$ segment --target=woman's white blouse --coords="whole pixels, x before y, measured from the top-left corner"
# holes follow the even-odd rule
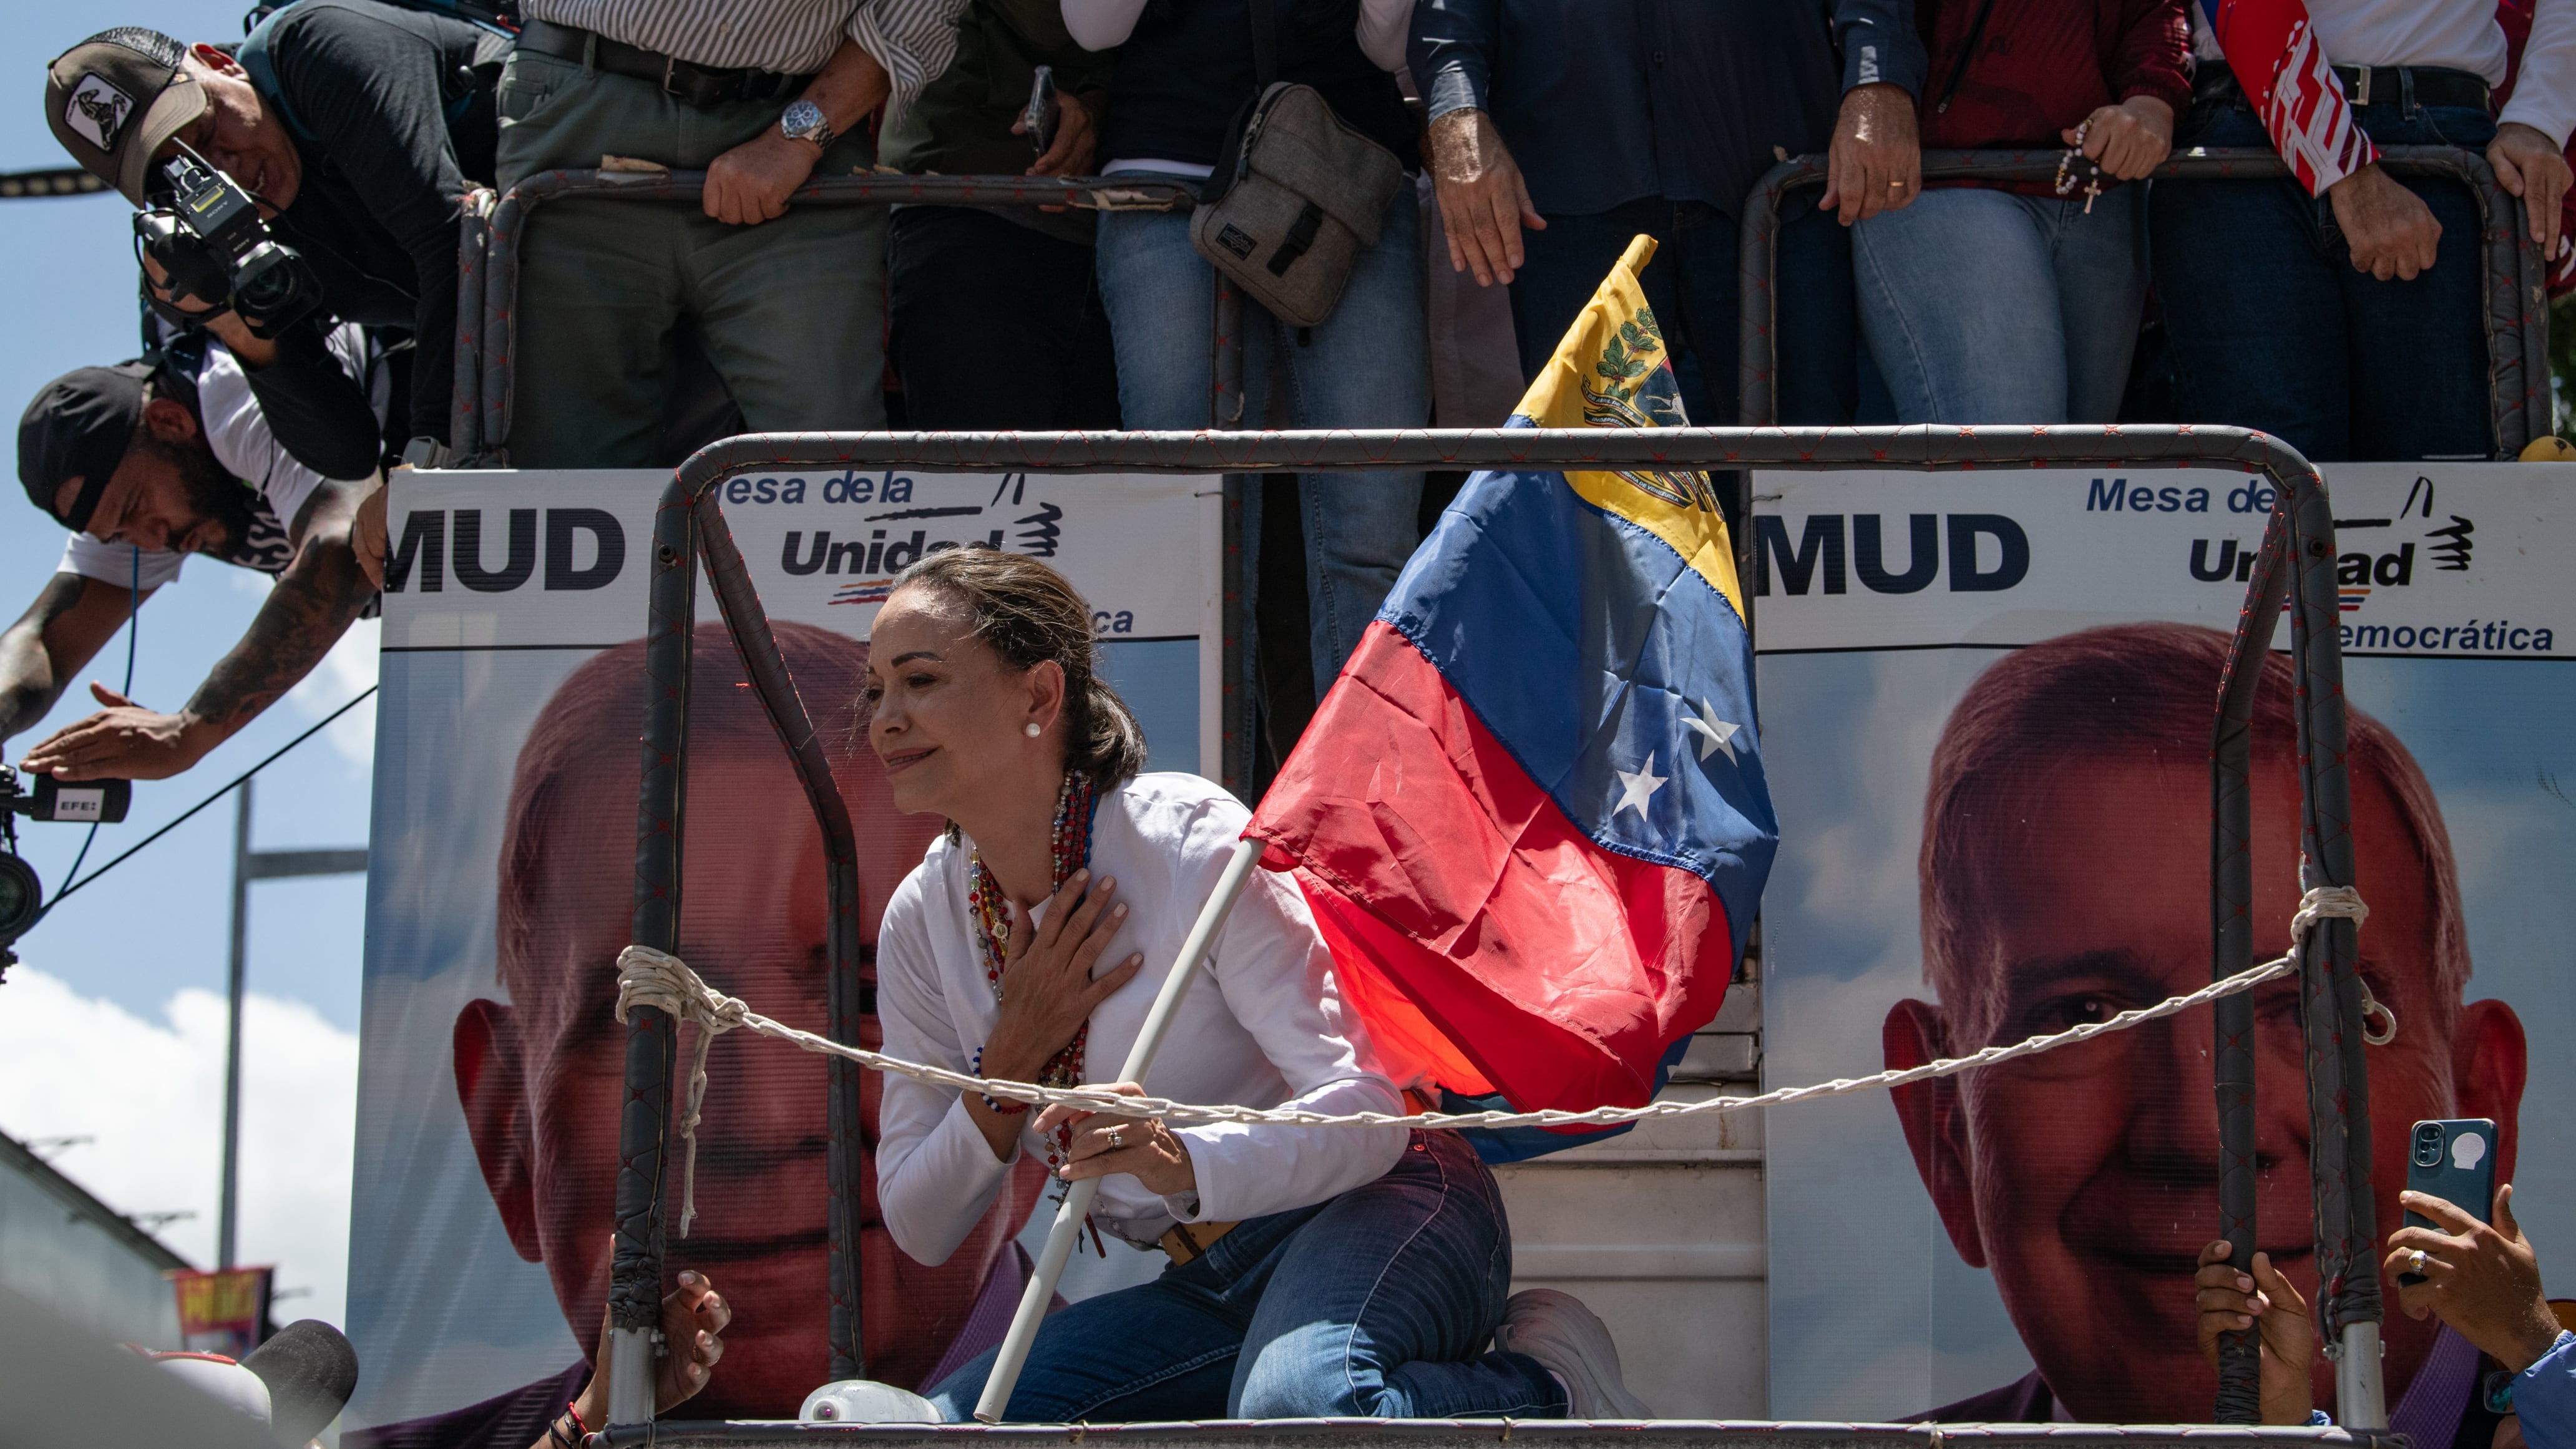
[[[1293,880],[1257,869],[1215,942],[1212,971],[1190,987],[1144,1085],[1153,1094],[1195,1103],[1302,1107],[1329,1113],[1403,1110],[1398,1092],[1373,1066],[1362,1026],[1340,999],[1329,953]],[[1090,858],[1094,875],[1114,878],[1129,915],[1095,967],[1103,971],[1141,950],[1144,968],[1092,1014],[1083,1080],[1112,1083],[1250,813],[1228,793],[1200,776],[1147,774],[1099,800]],[[1404,1128],[1317,1128],[1200,1124],[1181,1127],[1195,1168],[1196,1193],[1162,1197],[1126,1173],[1106,1178],[1092,1213],[1099,1225],[1136,1243],[1152,1243],[1175,1222],[1235,1221],[1321,1202],[1385,1174],[1408,1141]],[[878,1005],[888,1054],[965,1071],[999,1016],[966,903],[970,846],[942,838],[892,895],[880,931]],[[975,1227],[1012,1167],[995,1156],[957,1092],[891,1074],[885,1080],[876,1153],[879,1207],[896,1244],[924,1264],[942,1263]],[[1045,1148],[1025,1126],[1013,1155]]]

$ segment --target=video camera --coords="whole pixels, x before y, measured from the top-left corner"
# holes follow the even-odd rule
[[[16,817],[23,815],[33,820],[84,823],[118,823],[127,816],[133,787],[127,779],[66,783],[45,775],[34,776],[31,785],[23,785],[17,769],[0,763],[0,970],[17,962],[13,942],[36,924],[44,910],[42,885],[36,873],[17,853]]]
[[[235,310],[256,337],[273,338],[320,306],[321,289],[308,263],[292,248],[275,240],[259,213],[257,201],[235,181],[182,143],[178,154],[159,164],[160,182],[151,193],[155,204],[137,213],[133,222],[139,259],[147,259],[163,273],[172,301],[151,297],[155,312],[183,329],[201,322],[206,315],[175,305],[191,298],[208,304],[208,311]]]

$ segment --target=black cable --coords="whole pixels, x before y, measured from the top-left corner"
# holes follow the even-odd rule
[[[132,555],[129,597],[129,618],[127,627],[128,653],[120,695],[128,700],[132,698],[132,683],[139,632],[139,546],[130,546]],[[72,864],[65,874],[67,880],[77,878],[81,866],[95,841],[101,822],[92,821]]]
[[[38,922],[72,893],[94,881],[239,786],[376,692],[379,686],[371,685],[222,787],[85,877],[68,884],[47,903],[37,917]]]

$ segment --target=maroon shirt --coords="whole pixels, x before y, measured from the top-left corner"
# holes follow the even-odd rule
[[[1920,0],[1916,19],[1932,61],[1921,100],[1923,147],[1929,149],[2060,149],[2062,131],[2084,122],[2096,109],[2145,94],[2171,106],[2178,125],[2191,103],[2190,33],[2185,0]],[[1967,53],[1980,8],[1992,4],[1972,56]]]

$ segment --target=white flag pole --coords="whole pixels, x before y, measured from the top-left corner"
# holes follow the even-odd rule
[[[1063,1201],[974,1411],[976,1420],[989,1424],[1001,1422],[1030,1348],[1102,1180],[1093,1178],[1074,1183]],[[1262,849],[1262,841],[1241,839],[1158,992],[1116,1082],[1142,1082],[1211,943],[1249,879]]]

